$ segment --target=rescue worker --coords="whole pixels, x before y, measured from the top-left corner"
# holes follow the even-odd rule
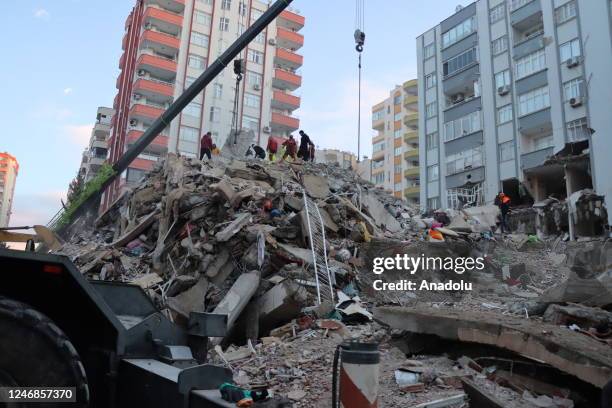
[[[211,132],[207,132],[202,136],[200,144],[200,160],[204,160],[203,159],[205,155],[208,157],[208,161],[212,159],[211,152],[212,152],[213,144]]]
[[[283,162],[289,155],[294,161],[298,158],[296,156],[297,148],[297,144],[295,140],[291,134],[288,139],[282,144],[286,149],[282,159]]]
[[[266,151],[267,149],[268,158],[270,162],[274,162],[276,159],[276,155],[278,151],[278,144],[277,140],[273,137],[269,137],[267,145]]]
[[[249,157],[253,155],[256,157],[254,158],[262,159],[262,160],[266,158],[266,153],[263,148],[257,145],[253,144],[252,143],[246,153],[246,157]]]
[[[499,207],[501,214],[500,221],[501,233],[509,232],[507,221],[507,216],[509,212],[510,208],[510,197],[503,192],[499,192],[495,199],[494,204]]]
[[[297,157],[301,158],[305,161],[309,161],[310,157],[311,146],[314,147],[314,145],[308,135],[302,130],[300,130],[299,133],[301,137],[299,150],[297,156]]]

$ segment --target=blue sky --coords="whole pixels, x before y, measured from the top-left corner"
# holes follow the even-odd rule
[[[134,4],[133,0],[21,0],[0,2],[0,12],[6,17],[0,29],[3,36],[1,73],[3,97],[0,102],[0,108],[3,130],[0,134],[0,150],[13,154],[20,161],[11,226],[45,224],[60,207],[60,198],[64,197],[68,185],[78,169],[82,152],[88,140],[98,106],[112,106],[125,19]],[[292,5],[306,17],[305,45],[300,52],[304,55],[303,86],[297,93],[302,97],[302,108],[295,113],[302,121],[301,125],[320,147],[334,147],[356,152],[357,94],[357,54],[354,49],[355,5],[354,0],[295,0]],[[416,76],[415,38],[454,12],[456,6],[470,4],[465,0],[365,0],[366,17],[365,30],[367,35],[363,61],[362,154],[370,154],[370,107],[384,98],[392,87]]]

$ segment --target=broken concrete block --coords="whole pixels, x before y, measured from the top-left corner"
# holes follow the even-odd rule
[[[398,232],[402,229],[400,223],[395,219],[378,199],[371,194],[362,194],[362,203],[378,227],[391,232]]]
[[[190,312],[205,312],[205,299],[209,284],[208,280],[205,278],[201,278],[196,284],[186,291],[175,297],[168,298],[167,306],[172,310],[183,317],[188,319]]]
[[[308,195],[314,198],[319,199],[324,199],[328,197],[330,193],[328,182],[326,178],[320,176],[312,175],[304,175],[303,177],[304,187]]]
[[[214,314],[228,314],[228,319],[227,324],[228,330],[232,327],[238,317],[259,287],[260,277],[260,272],[258,271],[251,272],[242,274],[234,283],[227,294],[214,310]]]
[[[231,202],[234,198],[236,194],[236,192],[233,186],[225,180],[223,180],[219,182],[219,183],[211,185],[211,188],[218,192],[224,197],[226,201]]]
[[[251,221],[251,213],[241,213],[226,227],[221,231],[217,232],[215,236],[216,240],[220,242],[225,242],[232,238],[236,234],[247,224]]]
[[[213,262],[209,264],[205,271],[207,277],[211,278],[215,277],[226,263],[228,262],[230,255],[229,251],[227,249],[223,248],[213,260]]]
[[[313,257],[311,249],[306,249],[300,248],[285,244],[278,243],[278,247],[285,251],[292,257],[297,260],[301,261],[308,264],[313,264]]]
[[[137,285],[144,289],[147,289],[163,281],[163,280],[158,274],[154,273],[148,273],[130,281],[131,284]]]
[[[298,316],[307,299],[307,292],[303,287],[290,280],[284,280],[265,293],[258,301],[259,309],[259,320],[262,331],[266,331],[290,321]]]

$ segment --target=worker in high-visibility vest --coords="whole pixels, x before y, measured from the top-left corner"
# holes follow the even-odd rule
[[[507,215],[510,210],[510,203],[511,201],[509,196],[502,192],[499,192],[495,199],[495,204],[499,207],[501,214],[500,221],[501,233],[510,232],[507,224]]]

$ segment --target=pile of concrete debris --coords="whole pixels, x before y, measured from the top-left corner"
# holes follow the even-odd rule
[[[228,335],[211,343],[211,359],[232,369],[237,384],[249,388],[264,387],[298,407],[328,406],[331,398],[332,360],[337,344],[350,340],[381,343],[380,403],[387,407],[462,407],[483,399],[491,406],[518,407],[588,407],[612,373],[612,352],[609,345],[612,331],[612,314],[603,309],[612,303],[612,254],[602,242],[572,248],[560,239],[545,241],[526,234],[494,235],[498,209],[492,206],[440,211],[427,218],[404,201],[375,188],[349,170],[315,163],[270,163],[222,157],[206,162],[171,155],[97,218],[94,230],[80,230],[62,249],[89,278],[133,283],[142,287],[169,319],[184,325],[193,311],[227,314]],[[399,253],[415,257],[484,257],[486,269],[466,272],[462,278],[475,283],[472,291],[374,291],[373,260],[378,257],[396,257]],[[413,276],[416,281],[447,282],[448,271],[419,269]],[[386,270],[383,278],[388,282],[410,279],[403,270]]]

